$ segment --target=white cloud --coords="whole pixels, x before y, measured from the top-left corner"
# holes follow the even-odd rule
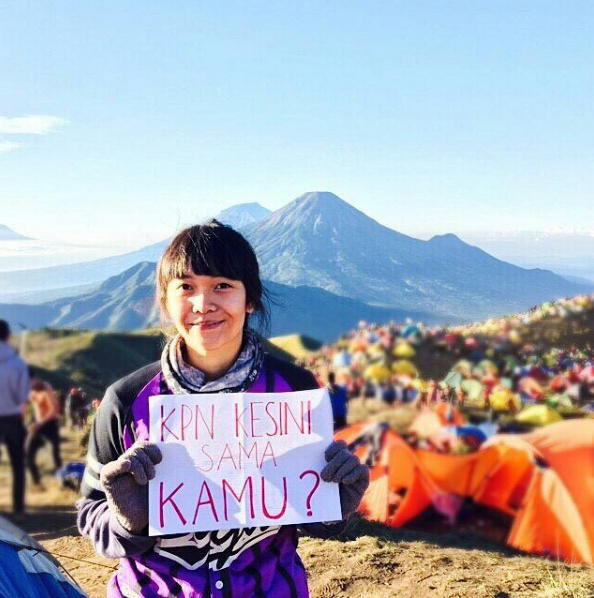
[[[20,117],[12,117],[0,116],[0,134],[21,135],[46,135],[50,133],[59,126],[67,124],[66,120],[55,116],[43,115],[28,115]]]
[[[0,139],[0,153],[7,152],[8,152],[21,146],[21,144],[7,141],[1,141]]]

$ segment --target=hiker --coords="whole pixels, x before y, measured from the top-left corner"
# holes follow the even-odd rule
[[[346,390],[343,386],[336,384],[335,372],[328,372],[328,388],[332,405],[332,409],[334,422],[334,432],[346,426],[347,406],[348,399]]]
[[[74,387],[70,391],[66,399],[66,414],[72,428],[76,428],[81,429],[85,426],[88,414],[87,401],[87,396],[83,389]]]
[[[395,399],[399,405],[405,405],[414,402],[415,398],[415,390],[411,387],[409,382],[404,382],[396,385],[395,389]]]
[[[397,398],[397,393],[394,385],[390,379],[384,381],[381,385],[381,400],[388,405],[392,406]]]
[[[41,482],[41,477],[36,462],[36,456],[39,449],[43,447],[46,441],[51,444],[54,467],[57,471],[62,465],[60,454],[59,437],[59,403],[50,384],[34,377],[31,384],[30,402],[33,408],[34,416],[34,422],[29,425],[26,446],[26,457],[27,465],[33,481],[33,490],[45,490]]]
[[[181,231],[166,248],[157,268],[157,294],[162,315],[173,323],[178,333],[167,342],[160,360],[129,375],[109,387],[94,420],[89,439],[87,465],[82,486],[83,499],[77,503],[80,534],[90,539],[99,555],[120,559],[120,566],[108,584],[107,596],[111,598],[127,596],[181,596],[305,598],[308,594],[306,573],[296,551],[298,540],[296,525],[179,534],[175,537],[148,537],[148,479],[152,479],[161,460],[160,448],[149,441],[146,423],[149,396],[160,394],[297,391],[319,388],[311,372],[267,355],[249,324],[257,314],[266,323],[267,315],[257,259],[249,243],[236,231],[213,220]],[[320,475],[323,481],[339,483],[343,516],[345,520],[356,510],[369,482],[369,471],[348,450],[345,442],[333,442],[326,451],[327,464]],[[346,521],[303,525],[309,534],[327,538],[343,530]]]
[[[370,380],[365,380],[362,389],[363,398],[365,403],[369,399],[375,399],[377,392],[375,384]]]
[[[10,460],[13,480],[12,493],[12,503],[15,519],[18,523],[23,520],[24,508],[25,476],[24,447],[26,433],[24,425],[24,419],[30,388],[30,380],[27,366],[24,361],[9,344],[11,332],[8,323],[4,320],[0,320],[0,442],[6,445]]]

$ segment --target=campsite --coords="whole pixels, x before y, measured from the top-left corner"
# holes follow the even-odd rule
[[[591,567],[594,535],[589,516],[594,498],[587,493],[594,454],[594,423],[585,401],[579,402],[561,379],[574,371],[574,380],[586,380],[589,366],[579,365],[587,359],[594,320],[594,297],[580,297],[542,305],[525,313],[460,328],[427,329],[421,324],[384,327],[363,323],[333,345],[320,347],[307,341],[281,339],[279,343],[321,374],[331,362],[347,383],[374,381],[385,374],[387,358],[401,364],[404,358],[410,366],[396,365],[395,386],[415,386],[427,395],[431,392],[422,372],[427,371],[439,382],[434,389],[440,399],[427,399],[421,408],[413,403],[389,403],[366,395],[363,385],[349,404],[349,426],[338,433],[361,459],[371,464],[372,482],[357,516],[337,540],[325,541],[302,537],[300,551],[308,569],[312,597],[376,596],[379,587],[386,596],[567,597],[583,598],[594,594],[594,571]],[[79,494],[62,486],[49,474],[50,462],[46,454],[47,491],[28,494],[29,514],[22,528],[54,555],[89,596],[101,597],[117,562],[97,556],[88,541],[78,536],[73,505]],[[149,351],[138,359],[150,359],[155,335],[144,338],[92,334],[95,340],[89,344],[89,333],[58,334],[48,330],[29,337],[30,346],[51,346],[52,361],[40,351],[31,358],[59,388],[60,375],[86,380],[97,365],[91,364],[88,356],[102,356],[104,351],[93,353],[93,343],[116,343],[120,351]],[[514,365],[539,378],[538,387],[515,380],[524,410],[544,405],[565,415],[543,422],[522,424],[509,395],[499,408],[486,408],[484,398],[502,391],[489,379],[504,377],[503,372],[494,373],[495,362],[506,363],[513,346],[529,363]],[[501,422],[510,432],[493,436],[476,451],[454,443],[452,451],[439,433],[453,423],[468,427],[464,413]],[[86,432],[63,427],[62,450],[66,461],[84,460]],[[457,384],[482,379],[482,393],[472,392],[465,405],[446,383]],[[7,465],[4,459],[0,469],[0,506],[4,511],[10,502]],[[381,344],[382,330],[391,330],[393,340],[406,336],[407,349],[402,342]],[[420,437],[411,442],[410,433],[415,424]],[[480,343],[491,359],[489,364],[478,350]],[[355,365],[344,354],[355,354]],[[470,350],[473,361],[463,363]],[[495,346],[506,355],[489,351]],[[462,378],[451,375],[462,370]],[[510,338],[522,341],[508,344]]]
[[[594,227],[592,220],[594,137],[594,0],[275,1],[29,2],[11,0],[0,3],[0,58],[3,90],[0,116],[0,598],[594,598]]]

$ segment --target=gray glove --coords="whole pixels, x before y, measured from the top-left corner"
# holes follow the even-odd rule
[[[106,495],[108,505],[124,528],[135,535],[141,533],[148,524],[148,481],[155,477],[155,464],[161,463],[162,457],[160,449],[156,444],[145,441],[138,441],[116,460],[105,465],[101,471],[100,480]]]
[[[325,456],[327,463],[321,473],[322,481],[339,483],[340,499],[343,519],[347,518],[356,511],[367,488],[370,480],[368,467],[360,463],[359,459],[348,450],[347,445],[344,441],[335,441],[326,448]]]

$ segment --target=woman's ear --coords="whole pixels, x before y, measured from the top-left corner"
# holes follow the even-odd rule
[[[254,307],[251,303],[246,306],[246,313],[248,314],[252,314],[254,311]]]

